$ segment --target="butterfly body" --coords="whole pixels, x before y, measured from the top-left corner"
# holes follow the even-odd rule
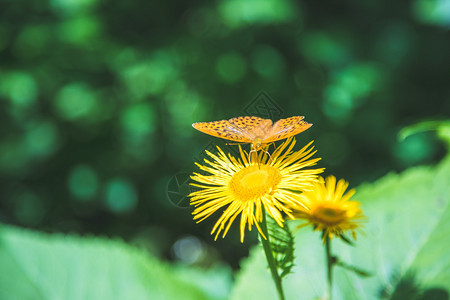
[[[264,119],[253,116],[246,116],[225,120],[209,122],[202,122],[194,123],[193,127],[198,130],[207,134],[221,138],[237,142],[247,143],[251,144],[252,151],[256,151],[262,149],[267,145],[275,141],[284,139],[302,132],[308,129],[312,124],[303,121],[304,116],[296,116],[280,120],[273,124],[270,119]]]

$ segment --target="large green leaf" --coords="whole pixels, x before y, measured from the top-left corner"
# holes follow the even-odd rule
[[[176,268],[166,263],[161,262],[141,250],[119,241],[96,238],[83,238],[75,236],[66,236],[58,234],[51,235],[5,226],[0,226],[0,299],[16,300],[92,299],[226,299],[228,291],[222,287],[229,285],[230,273],[225,270],[215,274],[194,269]],[[208,287],[208,282],[220,288],[215,290]]]
[[[406,171],[400,175],[390,174],[373,184],[364,184],[358,188],[354,199],[362,202],[363,209],[368,218],[368,222],[364,228],[364,234],[360,235],[353,248],[337,239],[332,240],[333,253],[337,255],[345,262],[369,271],[372,277],[360,277],[354,273],[339,267],[335,267],[334,276],[333,299],[379,299],[383,297],[393,299],[410,299],[424,293],[428,296],[440,294],[443,298],[435,299],[447,299],[450,285],[450,156],[435,167],[417,167]],[[296,265],[284,282],[286,299],[313,299],[323,296],[326,288],[324,251],[319,232],[313,232],[309,229],[301,229],[296,234]],[[243,268],[232,292],[232,299],[277,299],[277,295],[269,274],[262,251],[259,247],[254,247],[250,256],[243,264]]]

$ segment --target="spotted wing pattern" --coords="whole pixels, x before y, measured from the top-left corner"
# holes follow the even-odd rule
[[[263,119],[258,117],[252,116],[246,116],[244,117],[239,117],[230,119],[229,122],[234,125],[241,130],[247,133],[251,140],[252,140],[258,137],[263,138],[266,134],[270,132],[272,128],[272,121],[269,119]]]
[[[263,143],[268,143],[276,141],[290,137],[298,134],[306,130],[313,125],[304,121],[303,122],[304,116],[295,116],[285,119],[281,119],[274,124],[271,131],[265,137],[265,139],[263,139]]]
[[[238,142],[251,143],[253,138],[244,130],[231,123],[227,120],[220,120],[222,121],[204,122],[200,122],[192,124],[194,128],[204,133],[217,137],[234,141]]]

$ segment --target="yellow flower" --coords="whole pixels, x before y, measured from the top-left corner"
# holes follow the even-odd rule
[[[311,147],[312,141],[299,151],[292,151],[296,139],[290,138],[275,149],[270,159],[262,150],[259,156],[258,163],[249,162],[247,153],[240,148],[240,158],[235,158],[218,147],[218,155],[213,154],[207,151],[212,160],[206,160],[204,165],[197,164],[198,168],[208,174],[195,173],[191,178],[198,183],[191,183],[200,190],[190,193],[191,205],[195,206],[193,214],[197,223],[203,221],[215,212],[227,206],[213,228],[211,234],[216,233],[215,240],[223,229],[222,238],[226,235],[233,221],[241,214],[240,223],[241,243],[244,239],[245,228],[247,224],[250,231],[254,224],[264,237],[259,224],[263,218],[263,212],[266,211],[279,225],[283,226],[283,213],[293,219],[291,207],[301,205],[298,199],[298,192],[313,187],[313,182],[317,181],[317,174],[322,173],[323,169],[304,169],[315,165],[320,158],[310,159],[316,151]]]
[[[298,210],[293,213],[297,219],[306,219],[308,222],[298,227],[312,225],[315,230],[319,230],[324,232],[323,237],[324,243],[327,236],[331,239],[335,235],[339,237],[346,231],[351,231],[353,238],[356,239],[356,230],[366,218],[359,206],[359,201],[348,201],[354,194],[356,190],[352,189],[345,193],[349,183],[342,179],[339,180],[336,186],[336,177],[330,176],[324,180],[320,176],[320,180],[314,183],[314,188],[301,194],[304,206],[298,206]]]

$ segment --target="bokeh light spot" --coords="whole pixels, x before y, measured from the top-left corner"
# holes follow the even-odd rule
[[[14,106],[21,107],[27,107],[35,101],[38,92],[36,83],[34,79],[30,74],[23,72],[12,72],[2,76],[2,80],[0,82],[0,94],[7,98],[9,98]]]
[[[388,22],[380,31],[380,32],[376,38],[373,49],[376,55],[380,59],[376,59],[387,63],[392,66],[398,66],[403,64],[410,63],[409,59],[410,59],[414,51],[417,47],[417,38],[414,27],[412,27],[409,23],[396,21]]]
[[[19,136],[12,135],[2,140],[0,147],[0,172],[3,172],[11,174],[18,173],[29,170],[33,162],[47,158],[56,151],[59,144],[59,133],[55,125],[49,121],[39,121],[31,120],[22,125],[27,129],[26,134]]]
[[[166,51],[160,51],[153,54],[150,59],[137,62],[125,67],[125,69],[120,71],[123,79],[135,98],[137,99],[141,99],[149,95],[159,94],[165,90],[165,88],[169,86],[171,82],[177,78],[179,69],[176,66],[176,58],[171,54]],[[126,58],[126,55],[120,59]]]
[[[54,105],[59,115],[63,118],[69,120],[74,120],[82,118],[86,118],[91,116],[95,114],[99,109],[99,104],[93,92],[89,86],[83,83],[71,83],[71,84],[64,86],[58,93],[55,99]]]
[[[106,186],[106,204],[109,210],[113,212],[118,214],[130,212],[136,207],[138,200],[137,193],[135,189],[131,183],[127,180],[119,178],[110,181]]]
[[[126,135],[130,134],[141,137],[145,135],[153,133],[155,129],[156,119],[156,113],[152,104],[150,103],[138,103],[127,107],[121,116],[121,123]]]
[[[338,73],[335,79],[336,84],[350,93],[352,98],[356,100],[366,97],[373,91],[377,89],[381,85],[382,74],[381,70],[375,65],[366,63],[361,63],[354,65],[347,68]]]
[[[89,11],[98,1],[99,0],[51,0],[50,3],[55,12],[59,13],[66,16],[69,16]]]
[[[67,19],[59,25],[58,31],[60,39],[68,43],[74,44],[81,47],[92,47],[92,41],[95,40],[99,42],[98,36],[101,36],[102,26],[101,22],[93,16],[80,16],[73,18]]]
[[[273,79],[281,77],[285,72],[285,62],[283,56],[275,49],[271,47],[265,45],[257,46],[252,54],[252,65],[255,70],[262,76],[268,79]]]
[[[238,0],[226,0],[221,2],[219,9],[222,18],[225,24],[232,28],[236,28],[253,24],[271,24],[287,22],[293,19],[296,15],[296,9],[290,1],[286,0],[248,0],[244,1]]]
[[[350,51],[345,38],[338,35],[331,36],[327,34],[320,32],[312,32],[314,33],[309,33],[302,37],[300,41],[300,49],[305,56],[311,61],[315,63],[322,63],[328,65],[335,65],[343,62],[349,59],[350,55]]]
[[[335,74],[330,85],[325,88],[324,95],[324,100],[322,108],[324,113],[332,120],[340,122],[348,120],[355,108],[360,106],[363,104],[373,91],[379,89],[382,84],[383,78],[383,74],[379,68],[376,65],[368,63],[359,63],[343,69]]]
[[[71,170],[68,180],[68,186],[71,193],[77,200],[85,202],[91,200],[97,193],[99,184],[99,180],[97,175],[95,171],[91,167],[87,165],[79,165]]]
[[[44,122],[34,123],[32,127],[30,125],[30,130],[26,134],[24,138],[24,144],[23,146],[29,154],[31,156],[41,157],[45,157],[49,155],[55,151],[59,143],[59,133],[55,125],[48,121],[42,121]]]
[[[197,238],[193,236],[189,236],[178,239],[174,244],[172,248],[175,258],[187,264],[192,264],[200,260],[205,254],[205,248],[201,241]]]
[[[337,121],[342,121],[348,119],[352,112],[353,105],[351,96],[348,91],[338,86],[328,86],[325,90],[325,98],[322,107],[324,113],[329,119]]]
[[[450,1],[446,0],[415,0],[413,7],[413,11],[416,18],[420,21],[424,23],[439,25],[450,28]]]
[[[14,48],[14,52],[17,57],[22,58],[27,58],[34,57],[40,54],[44,51],[51,34],[47,26],[38,25],[40,26],[33,26],[27,27],[21,32],[20,32],[15,41]]]
[[[245,58],[240,54],[235,52],[233,53],[229,53],[221,55],[218,59],[216,65],[216,71],[221,79],[226,82],[233,83],[238,81],[242,79],[246,73],[247,65]]]
[[[198,93],[190,90],[183,82],[179,81],[173,85],[171,89],[167,94],[165,99],[170,116],[170,120],[164,120],[166,121],[164,129],[170,131],[169,138],[171,139],[178,140],[180,136],[183,137],[192,137],[193,131],[191,126],[186,126],[186,124],[191,124],[204,118],[208,106]]]
[[[122,113],[120,119],[121,127],[120,138],[125,151],[131,155],[140,162],[155,159],[155,151],[161,145],[155,142],[154,132],[155,132],[157,124],[157,117],[154,105],[152,102],[143,102],[129,105]]]

